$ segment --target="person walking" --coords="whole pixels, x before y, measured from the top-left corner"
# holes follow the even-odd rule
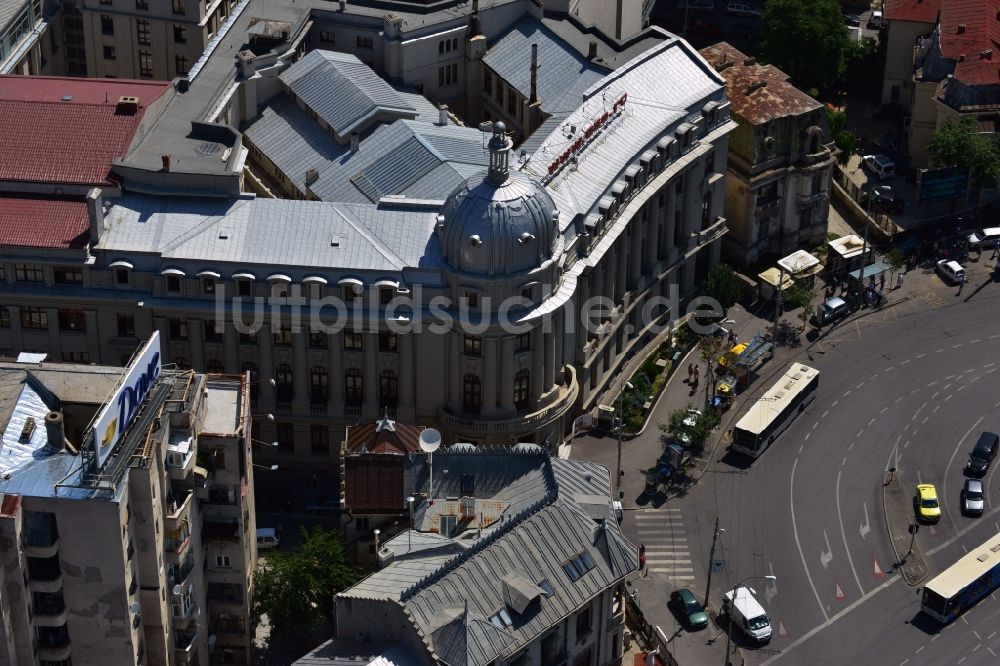
[[[883,271],[880,276],[880,291],[883,292],[885,291],[885,285],[886,281],[885,274]]]
[[[959,278],[959,287],[957,295],[961,295],[967,280],[964,274],[962,274]]]
[[[689,364],[688,369],[688,376],[686,382],[690,384],[692,382],[694,374],[694,366],[693,364]]]
[[[901,289],[903,285],[904,279],[904,272],[900,271],[897,275],[896,285],[896,289]]]
[[[989,259],[993,259],[1000,255],[1000,240],[998,240],[994,248],[993,253]]]

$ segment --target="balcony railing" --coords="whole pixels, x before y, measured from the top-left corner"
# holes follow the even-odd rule
[[[781,197],[770,197],[764,198],[758,197],[755,203],[755,214],[759,216],[771,212],[776,211],[781,205]]]
[[[820,202],[828,197],[828,192],[824,190],[816,193],[804,194],[798,194],[797,197],[798,206],[801,208]]]

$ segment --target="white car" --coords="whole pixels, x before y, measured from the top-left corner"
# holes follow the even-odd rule
[[[947,280],[955,284],[965,281],[965,272],[963,267],[956,261],[952,260],[943,259],[938,261],[936,265],[939,273]]]
[[[1000,241],[1000,227],[992,227],[980,229],[971,234],[967,237],[967,241],[970,248],[974,249],[978,248],[980,249],[989,248],[996,245],[997,242]]]
[[[762,11],[749,4],[744,2],[735,1],[727,3],[726,12],[733,15],[745,17],[758,17],[762,16]]]
[[[895,167],[894,163],[888,156],[881,154],[875,154],[873,155],[866,155],[862,158],[864,166],[881,180],[893,177],[895,173]]]

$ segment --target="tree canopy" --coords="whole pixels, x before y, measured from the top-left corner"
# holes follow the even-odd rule
[[[291,634],[332,618],[333,595],[351,586],[361,577],[360,571],[348,563],[339,533],[316,526],[311,532],[302,527],[303,543],[297,550],[286,552],[274,550],[267,552],[267,566],[255,575],[255,613],[258,618],[265,613],[274,632]]]
[[[793,83],[801,89],[827,89],[840,78],[844,71],[851,48],[847,27],[837,0],[768,0],[763,17],[761,56],[764,60],[780,68],[790,76]]]
[[[941,126],[934,135],[929,145],[929,150],[935,164],[942,167],[955,166],[968,168],[971,174],[974,187],[991,187],[1000,180],[1000,143],[995,138],[984,135],[979,132],[976,120],[972,117],[965,117],[958,121],[950,121]]]
[[[744,285],[730,266],[724,263],[719,263],[707,275],[703,291],[705,295],[715,299],[725,310],[733,306],[739,299],[743,293]]]

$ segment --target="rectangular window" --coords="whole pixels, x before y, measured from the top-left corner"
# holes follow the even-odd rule
[[[175,66],[176,74],[182,76],[186,75],[188,71],[188,60],[186,56],[180,55],[175,56]]]
[[[148,20],[142,19],[136,19],[137,33],[137,38],[138,44],[147,46],[151,44],[150,24]]]
[[[516,352],[522,352],[529,351],[531,347],[531,334],[529,333],[519,334],[516,341]]]
[[[460,483],[461,485],[461,495],[467,497],[474,496],[475,484],[475,476],[470,474],[461,475]]]
[[[477,356],[481,354],[481,339],[478,337],[465,335],[463,341],[463,347],[464,353]]]
[[[454,63],[450,65],[450,75],[451,83],[458,83],[458,63]]]
[[[17,264],[15,267],[15,277],[18,282],[35,282],[40,283],[44,281],[44,275],[43,271],[40,267],[21,264]]]
[[[373,38],[370,36],[363,36],[359,35],[356,39],[356,44],[358,48],[365,48],[369,49],[373,48]]]
[[[178,24],[173,24],[173,37],[174,43],[181,44],[185,44],[187,40],[186,39],[186,26]]]
[[[345,330],[344,337],[344,349],[350,351],[363,351],[363,334],[359,333],[347,332]]]
[[[11,322],[9,309],[5,306],[0,306],[0,328],[10,328]]]
[[[253,283],[249,280],[241,279],[236,281],[237,286],[237,290],[238,296],[245,297],[250,297],[252,294],[252,287]]]
[[[180,276],[174,275],[167,275],[166,278],[166,288],[168,292],[172,292],[176,293],[181,291],[181,283]]]
[[[335,36],[334,32],[330,31],[320,31],[320,40],[325,43],[330,44],[335,43]]]
[[[587,635],[591,632],[593,624],[592,621],[592,607],[588,605],[585,609],[581,610],[576,619],[576,635],[578,640]]]
[[[384,352],[395,352],[398,348],[398,338],[396,334],[390,331],[379,331],[379,351]]]
[[[124,268],[115,268],[115,280],[116,284],[123,285],[129,285],[129,273],[128,269]]]
[[[211,277],[202,277],[202,283],[203,293],[208,294],[214,294],[215,292],[216,282],[215,278]]]
[[[149,7],[148,0],[136,0],[136,9],[143,11],[148,11]]]
[[[21,328],[28,329],[42,330],[48,328],[48,312],[40,308],[28,307],[20,309]]]
[[[100,21],[102,34],[108,36],[114,36],[114,22],[112,17],[108,15],[100,15]]]
[[[89,353],[80,351],[74,352],[63,351],[61,354],[61,360],[65,363],[75,363],[82,364],[89,363]]]
[[[58,267],[54,269],[54,281],[56,284],[69,285],[78,285],[82,284],[83,280],[82,270],[78,268],[60,268]]]
[[[309,347],[324,349],[328,347],[328,338],[325,332],[310,331],[309,338]]]
[[[174,340],[188,340],[188,325],[186,319],[176,318],[168,318],[168,325],[169,337]]]
[[[294,429],[291,423],[278,423],[276,426],[276,440],[278,444],[278,451],[285,453],[290,453],[294,451]]]
[[[229,556],[225,555],[216,555],[216,568],[231,568],[231,561]]]
[[[313,425],[310,427],[311,449],[311,455],[316,456],[325,457],[329,456],[329,427],[321,425]]]
[[[224,331],[220,329],[218,331],[216,327],[217,322],[214,320],[207,320],[204,322],[205,342],[220,343],[224,342]]]
[[[468,291],[462,296],[467,303],[467,307],[470,309],[479,309],[479,296],[478,292]]]
[[[504,97],[503,92],[503,85],[499,76],[496,83],[495,98],[497,104],[502,106]]]
[[[507,110],[510,115],[513,116],[516,114],[517,106],[517,96],[513,89],[508,89],[507,98]]]
[[[173,13],[179,15],[185,14],[184,0],[172,0],[172,5]]]
[[[273,344],[279,346],[287,346],[292,344],[292,334],[289,326],[282,324],[278,329],[273,331]]]
[[[153,69],[152,56],[150,52],[140,51],[139,54],[139,62],[140,76],[145,77],[153,77]]]
[[[119,313],[117,316],[117,329],[119,337],[131,337],[135,336],[135,325],[134,316],[130,314],[123,314]]]
[[[76,309],[59,309],[57,313],[60,331],[86,332],[86,319],[83,311]]]
[[[103,55],[104,59],[113,61],[116,60],[116,51],[115,47],[104,45],[103,48]]]

